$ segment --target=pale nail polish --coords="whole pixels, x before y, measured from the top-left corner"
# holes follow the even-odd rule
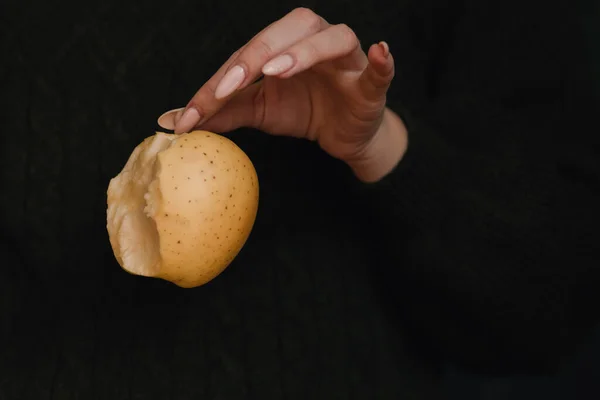
[[[379,43],[379,45],[381,48],[383,52],[384,57],[386,57],[387,58],[389,54],[389,48],[388,44],[384,41],[383,41]]]
[[[293,58],[290,55],[286,54],[285,55],[281,55],[273,59],[263,66],[262,70],[263,74],[268,75],[275,75],[280,74],[290,69],[294,64]]]
[[[195,126],[200,122],[201,116],[196,108],[190,107],[185,111],[181,117],[177,122],[175,127],[176,133],[182,133],[189,132]]]
[[[179,108],[168,111],[164,113],[159,117],[157,121],[158,125],[165,129],[170,130],[174,130],[178,117],[180,117],[184,109],[185,108]]]
[[[215,91],[215,98],[220,99],[224,98],[228,96],[236,90],[243,82],[245,77],[245,73],[244,69],[240,66],[233,66],[223,77],[219,83]]]

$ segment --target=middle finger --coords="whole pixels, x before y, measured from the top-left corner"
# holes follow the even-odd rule
[[[268,60],[276,56],[294,44],[330,26],[322,17],[307,9],[301,8],[292,11],[257,35],[244,46],[201,87],[189,102],[181,118],[176,122],[175,133],[185,132],[214,115],[226,103],[227,99],[233,92],[242,89],[260,76],[262,67]],[[187,111],[191,108],[195,109],[191,113]]]

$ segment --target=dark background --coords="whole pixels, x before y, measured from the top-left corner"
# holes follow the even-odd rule
[[[157,128],[155,120],[163,111],[182,106],[231,53],[265,26],[297,6],[309,6],[333,22],[347,22],[366,45],[394,35],[396,10],[380,3],[335,0],[324,3],[192,1],[184,0],[141,2],[121,1],[93,2],[28,0],[2,2],[0,17],[0,84],[3,121],[1,171],[0,366],[0,399],[368,399],[428,399],[443,393],[460,399],[583,398],[575,393],[598,389],[598,344],[583,351],[579,365],[566,367],[559,377],[484,377],[472,375],[415,347],[390,315],[378,294],[378,271],[369,270],[368,227],[355,208],[349,171],[308,142],[272,137],[245,129],[230,135],[245,150],[256,165],[261,185],[261,202],[255,229],[242,253],[222,275],[204,287],[187,291],[162,281],[131,276],[121,270],[112,255],[105,227],[105,193],[109,179],[119,172],[133,148]]]

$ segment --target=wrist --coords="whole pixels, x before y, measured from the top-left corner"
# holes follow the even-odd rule
[[[398,164],[402,159],[406,151],[408,143],[408,135],[406,127],[400,117],[386,106],[380,126],[375,134],[367,144],[359,157],[347,163],[350,167],[357,178],[361,181],[367,183],[373,183],[382,179],[390,173]]]

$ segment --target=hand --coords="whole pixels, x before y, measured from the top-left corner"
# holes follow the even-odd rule
[[[159,118],[159,125],[180,134],[197,128],[218,132],[227,132],[244,126],[251,127],[276,135],[285,135],[317,141],[322,149],[332,156],[346,162],[362,181],[377,181],[388,173],[400,160],[406,148],[406,130],[400,118],[386,107],[386,94],[394,75],[394,61],[387,44],[383,42],[371,46],[368,55],[364,53],[354,32],[345,24],[332,25],[310,10],[299,7],[264,29],[231,56],[227,62],[200,88],[184,109],[172,110]]]

